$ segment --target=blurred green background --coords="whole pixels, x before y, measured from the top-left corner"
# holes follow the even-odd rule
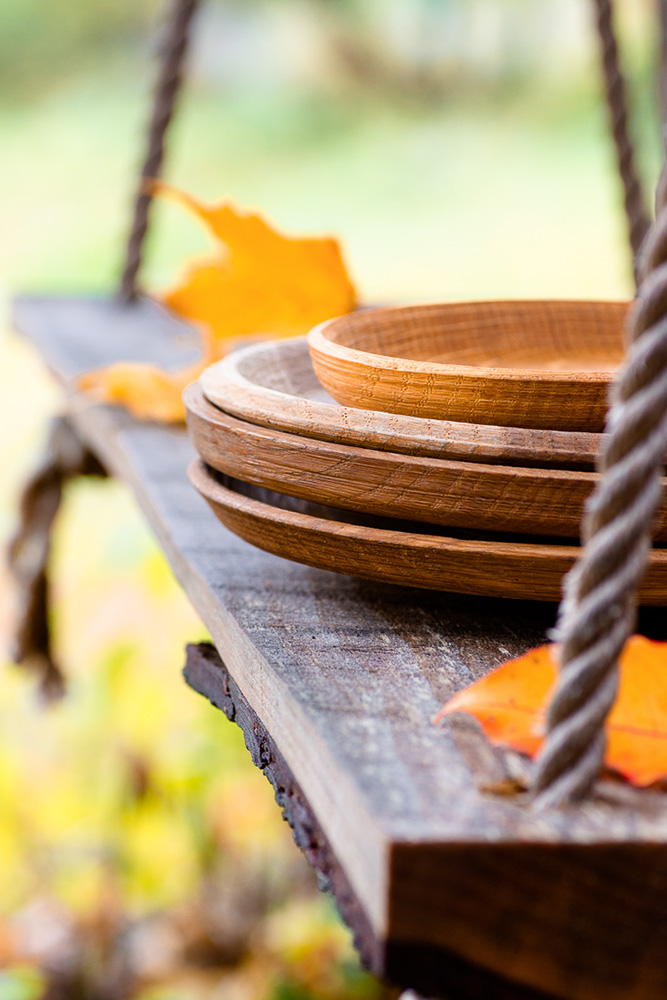
[[[125,490],[117,484],[89,482],[72,486],[57,526],[53,570],[55,640],[71,681],[67,699],[46,709],[39,704],[31,676],[7,664],[0,685],[0,1000],[296,1000],[380,997],[379,987],[360,971],[346,932],[293,845],[266,782],[251,765],[238,732],[182,683],[183,645],[205,635]],[[208,0],[196,25],[189,80],[171,136],[166,178],[206,201],[230,197],[246,208],[258,208],[286,231],[337,234],[363,301],[372,302],[519,296],[624,297],[632,292],[624,219],[600,84],[590,2],[579,0]],[[163,14],[154,0],[5,0],[0,7],[0,294],[5,307],[14,291],[109,291],[117,279]],[[0,517],[3,539],[11,533],[20,483],[35,462],[48,415],[60,405],[59,395],[29,348],[11,334],[8,316],[1,348],[3,490]],[[661,145],[656,96],[657,37],[652,0],[622,0],[617,7],[641,170],[650,191],[658,171]],[[170,206],[159,205],[150,237],[145,282],[156,290],[170,281],[186,257],[206,247],[197,225]],[[11,625],[11,589],[4,581],[0,628],[6,639]]]

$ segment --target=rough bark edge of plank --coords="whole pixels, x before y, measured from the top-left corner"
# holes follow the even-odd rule
[[[186,663],[183,673],[186,681],[191,688],[205,697],[229,719],[240,727],[253,762],[264,774],[271,784],[285,820],[291,828],[295,842],[316,872],[320,890],[332,893],[343,918],[353,932],[355,946],[359,951],[366,966],[374,971],[382,965],[382,957],[366,915],[359,904],[301,790],[267,730],[252,709],[228,672],[214,646],[208,642],[186,647]]]
[[[559,1000],[552,996],[505,980],[443,949],[407,942],[378,940],[303,793],[266,728],[252,709],[228,672],[215,647],[209,643],[187,645],[183,674],[189,686],[207,699],[240,727],[253,762],[265,775],[273,787],[284,818],[291,828],[295,842],[316,872],[320,889],[331,893],[342,918],[352,932],[355,946],[365,967],[376,976],[382,977],[403,988],[415,989],[426,996],[446,998],[450,1000],[487,1000],[491,995],[496,1000]]]

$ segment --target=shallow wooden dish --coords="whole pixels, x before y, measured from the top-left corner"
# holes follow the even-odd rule
[[[364,513],[449,526],[505,532],[578,538],[582,507],[596,480],[595,472],[498,466],[407,455],[321,441],[254,425],[226,414],[207,401],[200,386],[194,382],[184,393],[190,436],[198,452],[209,466],[239,480],[302,499]],[[664,505],[660,512],[657,538],[667,539],[667,514]]]
[[[333,400],[317,379],[311,363],[305,337],[269,342],[238,350],[206,369],[199,378],[206,398],[225,411],[245,421],[315,439],[402,453],[482,462],[592,469],[600,438],[598,434],[507,427],[428,419],[343,406]]]
[[[562,576],[573,564],[580,551],[578,546],[470,537],[452,537],[425,530],[399,530],[400,522],[354,514],[288,497],[239,482],[208,469],[201,459],[194,459],[189,468],[189,478],[222,523],[241,538],[266,551],[300,563],[363,578],[422,588],[486,596],[553,601],[560,600]],[[657,605],[667,604],[667,550],[654,548],[640,594],[641,603]]]
[[[624,354],[624,321],[628,303],[568,301],[507,301],[499,302],[451,303],[359,311],[321,324],[307,335],[314,370],[327,391],[344,405],[438,419],[509,426],[595,432],[603,430],[608,385]]]

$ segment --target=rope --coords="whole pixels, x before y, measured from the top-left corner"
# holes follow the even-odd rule
[[[146,182],[159,176],[163,160],[165,136],[172,117],[181,82],[184,58],[187,49],[189,28],[200,0],[173,0],[160,60],[160,68],[149,126],[146,154],[135,199],[132,224],[127,244],[124,267],[120,285],[119,298],[124,303],[129,303],[137,297],[137,276],[141,264],[143,247],[147,230],[149,210],[152,196],[146,188]]]
[[[600,480],[586,507],[581,529],[585,547],[580,560],[566,578],[555,636],[560,645],[560,677],[548,711],[546,741],[537,763],[534,785],[537,805],[559,805],[583,798],[591,789],[602,767],[606,747],[605,722],[617,695],[618,658],[636,623],[636,592],[644,574],[651,545],[652,523],[662,496],[661,478],[667,442],[667,162],[658,184],[656,221],[650,232],[640,258],[641,287],[628,316],[629,345],[626,360],[613,389],[604,442],[598,461]]]
[[[624,202],[629,232],[629,239],[632,251],[635,280],[638,281],[637,261],[642,243],[650,225],[645,199],[635,165],[635,154],[629,134],[625,83],[620,65],[618,46],[614,30],[611,0],[595,0],[596,16],[611,129],[616,151],[618,168],[624,191]]]

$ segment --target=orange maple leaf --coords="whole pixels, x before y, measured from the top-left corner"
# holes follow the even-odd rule
[[[332,238],[291,237],[278,232],[258,215],[241,212],[228,203],[205,207],[188,195],[162,183],[154,183],[153,192],[185,207],[206,227],[215,244],[214,254],[190,265],[179,283],[161,297],[168,307],[188,320],[204,326],[218,346],[232,339],[250,336],[287,336],[304,334],[322,320],[349,312],[356,306],[356,294],[345,267],[338,242]]]
[[[78,388],[93,394],[99,401],[123,405],[139,418],[164,422],[183,421],[185,414],[181,397],[184,387],[214,361],[220,359],[239,339],[301,335],[323,320],[349,312],[356,306],[356,296],[337,242],[334,238],[296,238],[279,233],[258,215],[242,212],[228,203],[206,207],[188,195],[159,182],[152,183],[153,193],[170,199],[185,207],[205,226],[214,243],[214,254],[188,265],[180,282],[160,297],[166,306],[189,322],[196,324],[202,333],[203,357],[196,365],[181,372],[169,373],[149,364],[120,363],[85,375],[77,381]]]
[[[655,642],[635,634],[627,642],[620,659],[620,681],[618,697],[607,722],[608,739],[605,763],[635,785],[645,786],[667,776],[667,642]],[[443,706],[435,721],[455,712],[464,712],[476,717],[490,742],[509,746],[533,758],[542,746],[546,709],[557,674],[557,646],[550,644],[533,649],[521,657],[507,661],[482,679],[459,692]]]
[[[79,376],[77,387],[100,402],[124,406],[138,419],[157,421],[163,423],[181,423],[185,418],[185,409],[182,399],[184,389],[200,375],[207,362],[203,361],[177,372],[167,372],[153,365],[135,362],[122,362]]]

